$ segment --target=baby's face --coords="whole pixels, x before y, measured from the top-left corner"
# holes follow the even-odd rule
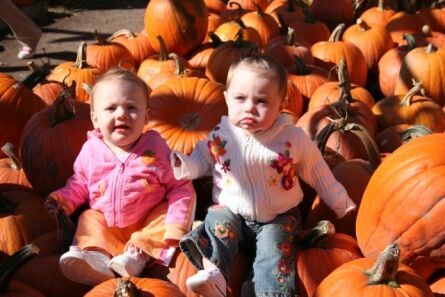
[[[132,82],[115,79],[102,81],[95,91],[91,116],[94,127],[99,129],[103,135],[104,142],[115,152],[129,152],[142,134],[144,126],[148,119],[148,114],[146,98],[147,95],[141,87]]]
[[[244,67],[239,67],[233,74],[230,85],[225,93],[225,97],[228,108],[228,116],[229,120],[232,124],[245,130],[247,134],[254,134],[260,131],[270,128],[278,117],[281,111],[284,107],[284,101],[279,91],[278,83],[269,77],[257,71]]]

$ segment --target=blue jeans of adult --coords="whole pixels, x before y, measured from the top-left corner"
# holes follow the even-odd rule
[[[239,215],[235,214],[225,207],[217,205],[209,208],[203,223],[186,235],[180,242],[181,249],[195,267],[199,270],[203,270],[202,258],[206,257],[219,268],[227,280],[229,281],[234,257],[241,246],[255,252],[250,278],[251,283],[247,286],[243,286],[243,290],[247,288],[255,292],[248,293],[242,292],[247,296],[270,297],[290,297],[296,296],[295,279],[295,266],[296,246],[295,242],[297,235],[301,230],[301,220],[297,207],[284,214],[278,216],[270,222],[262,223],[246,220]]]

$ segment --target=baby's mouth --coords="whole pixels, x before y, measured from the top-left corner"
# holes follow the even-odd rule
[[[118,125],[114,127],[114,130],[128,130],[129,128],[129,126],[122,124],[123,125]]]

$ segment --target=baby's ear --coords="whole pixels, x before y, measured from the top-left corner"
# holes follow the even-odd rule
[[[98,125],[97,120],[97,116],[95,112],[93,111],[91,111],[90,114],[91,120],[95,129],[99,128]]]

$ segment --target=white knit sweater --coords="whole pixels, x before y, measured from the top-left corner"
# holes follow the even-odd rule
[[[225,116],[210,134],[207,140],[199,142],[190,156],[172,152],[171,159],[176,179],[184,178],[193,179],[206,175],[213,174],[213,201],[227,207],[233,212],[242,216],[246,219],[261,222],[267,222],[296,206],[302,201],[303,195],[298,179],[300,177],[315,189],[320,196],[333,211],[341,218],[348,210],[355,209],[355,204],[349,197],[345,189],[335,178],[314,143],[304,132],[301,128],[295,127],[289,115],[282,113],[271,128],[252,135],[246,135],[242,129],[231,124]],[[180,167],[174,167],[174,153],[183,161]]]

